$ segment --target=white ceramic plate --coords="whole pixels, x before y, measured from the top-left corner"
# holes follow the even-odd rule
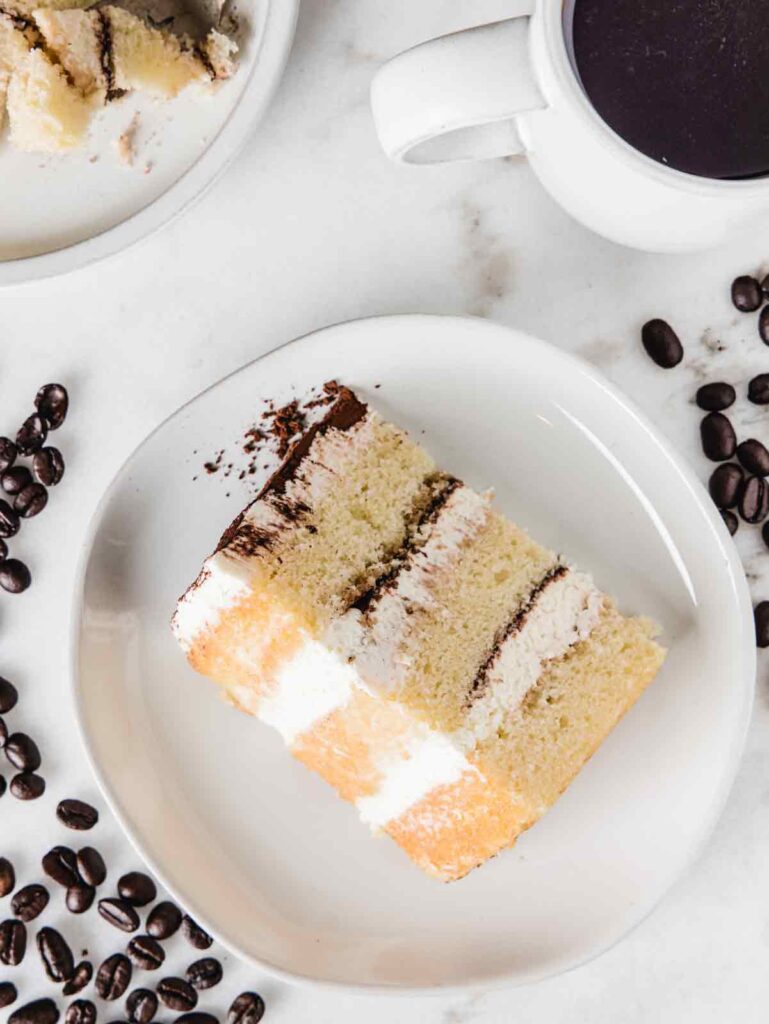
[[[335,326],[283,347],[221,382],[178,412],[142,445],[117,476],[97,513],[83,570],[81,611],[74,633],[74,676],[83,735],[103,790],[132,839],[171,891],[232,950],[282,976],[387,990],[449,988],[534,980],[565,970],[613,944],[648,913],[700,849],[721,810],[740,757],[752,701],[755,661],[751,607],[735,549],[704,490],[650,424],[611,385],[587,365],[519,332],[482,321],[407,315]],[[250,492],[236,477],[198,475],[203,461],[222,447],[232,454],[258,409],[259,396],[286,399],[332,377],[344,381],[425,442],[442,464],[478,488],[496,486],[499,506],[542,541],[591,571],[627,612],[648,612],[662,623],[669,656],[663,672],[550,813],[516,845],[465,879],[447,887],[422,875],[391,841],[373,838],[329,787],[288,756],[274,732],[220,702],[215,687],[189,670],[167,629],[174,603]]]
[[[293,40],[299,0],[241,0],[237,7],[239,72],[208,96],[193,96],[190,89],[168,104],[155,104],[146,97],[132,96],[104,110],[94,122],[87,146],[70,154],[51,157],[17,152],[9,144],[6,131],[0,132],[0,163],[3,185],[3,215],[0,221],[0,287],[71,271],[120,251],[162,226],[202,194],[235,156],[268,106],[281,77]],[[114,140],[127,128],[134,112],[139,111],[135,165],[126,167],[117,157]],[[203,9],[208,0],[189,0],[189,5]]]

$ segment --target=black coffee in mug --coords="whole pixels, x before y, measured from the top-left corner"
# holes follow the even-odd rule
[[[747,178],[769,174],[769,0],[572,0],[567,10],[567,29],[570,18],[574,62],[585,91],[595,109],[617,134],[644,154],[669,167],[708,178],[724,179]]]

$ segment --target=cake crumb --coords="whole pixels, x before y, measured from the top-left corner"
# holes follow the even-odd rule
[[[126,128],[117,139],[115,144],[119,160],[126,166],[132,166],[134,161],[136,136],[140,121],[139,113],[135,112]]]

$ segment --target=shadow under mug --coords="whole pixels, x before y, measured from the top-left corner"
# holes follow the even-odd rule
[[[372,84],[371,98],[376,130],[386,154],[396,161],[423,164],[521,154],[528,158],[531,168],[554,199],[575,218],[599,234],[621,244],[652,252],[696,251],[717,245],[769,213],[769,178],[729,181],[698,177],[666,167],[641,153],[616,134],[593,108],[580,83],[571,54],[571,4],[556,0],[535,0],[530,14],[465,30],[428,41],[393,58],[378,71]]]

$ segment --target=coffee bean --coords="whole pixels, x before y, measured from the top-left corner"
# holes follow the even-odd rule
[[[47,424],[39,414],[33,414],[24,421],[16,436],[16,445],[20,453],[24,455],[31,455],[45,444],[48,432]]]
[[[62,990],[63,995],[68,997],[79,992],[89,984],[93,975],[93,969],[92,964],[88,961],[82,960],[75,968],[71,977],[65,984]]]
[[[709,491],[717,507],[722,510],[734,507],[738,502],[745,475],[741,467],[733,463],[725,463],[718,466],[714,471],[709,480]]]
[[[15,872],[12,864],[6,857],[0,857],[0,898],[4,897],[11,893],[15,887]]]
[[[46,421],[51,430],[58,429],[63,423],[67,415],[69,400],[66,388],[60,384],[53,383],[44,386],[37,393],[34,404],[39,413]]]
[[[31,518],[39,514],[46,507],[48,499],[48,493],[45,487],[38,483],[32,483],[21,491],[16,497],[13,504],[14,511],[24,518]]]
[[[752,378],[748,387],[748,397],[751,402],[762,405],[769,404],[769,373],[764,373]]]
[[[769,601],[762,601],[754,607],[754,615],[756,638],[756,643],[759,648],[764,648],[769,647]]]
[[[75,1000],[68,1008],[65,1014],[65,1024],[95,1024],[97,1017],[96,1007],[90,1000]]]
[[[17,703],[18,699],[18,692],[12,683],[0,676],[0,714],[5,714],[11,711]]]
[[[209,1013],[200,1011],[194,1011],[182,1015],[177,1018],[175,1024],[219,1024],[218,1018]]]
[[[265,1005],[261,996],[253,992],[244,992],[235,999],[228,1010],[227,1024],[259,1024],[265,1012]]]
[[[6,501],[0,499],[0,538],[9,538],[15,535],[20,528],[20,520],[17,514]]]
[[[705,411],[722,411],[730,407],[736,401],[736,392],[732,385],[722,382],[716,382],[701,386],[696,393],[696,404]]]
[[[769,486],[762,477],[750,476],[745,481],[739,501],[739,513],[747,523],[762,523],[769,513]]]
[[[95,985],[97,991],[101,998],[110,1001],[122,997],[130,984],[132,973],[131,963],[126,956],[120,953],[116,953],[107,958],[101,965],[97,971]]]
[[[96,825],[99,819],[98,811],[89,804],[77,799],[65,799],[58,804],[56,814],[61,823],[70,829],[82,831],[91,829]]]
[[[180,1012],[188,1011],[195,1008],[198,998],[196,991],[190,984],[183,979],[176,977],[166,977],[158,983],[156,991],[160,999],[169,1009]]]
[[[67,889],[65,901],[68,910],[74,914],[81,914],[87,911],[92,905],[97,891],[91,886],[83,882],[78,882]]]
[[[652,319],[642,327],[642,343],[647,353],[656,364],[663,368],[672,368],[679,364],[683,357],[683,348],[679,338],[671,326],[665,321],[661,319]]]
[[[195,989],[202,990],[210,988],[221,982],[223,974],[222,966],[216,958],[208,957],[194,962],[187,968],[186,979]]]
[[[84,881],[93,887],[97,887],[103,883],[107,875],[107,871],[105,863],[100,853],[92,847],[86,847],[77,852],[77,865],[81,876]]]
[[[15,733],[8,737],[5,747],[6,756],[13,766],[20,771],[35,771],[41,766],[41,758],[38,747],[30,737],[23,733]]]
[[[0,562],[6,559],[8,555],[8,546],[5,540],[0,538]]]
[[[7,784],[4,776],[0,775],[0,798],[6,793]]]
[[[14,466],[3,473],[0,479],[0,485],[5,492],[12,496],[18,495],[23,489],[33,483],[33,477],[29,470],[23,466]]]
[[[142,872],[131,872],[122,876],[118,882],[118,892],[121,898],[136,907],[142,907],[153,901],[157,894],[156,886],[151,878]]]
[[[213,941],[212,937],[199,925],[190,916],[185,914],[182,921],[182,929],[183,933],[192,946],[200,950],[208,949],[212,945]]]
[[[44,927],[38,933],[36,938],[38,949],[47,975],[53,982],[61,982],[69,980],[74,972],[74,960],[72,952],[67,942],[57,930],[50,927]]]
[[[761,476],[769,476],[769,451],[761,442],[755,439],[748,439],[737,446],[737,456],[742,465],[751,473]]]
[[[133,1024],[150,1024],[156,1015],[158,1007],[158,999],[154,992],[147,989],[137,989],[130,993],[126,1001],[126,1009],[129,1021]]]
[[[14,915],[26,923],[30,922],[39,916],[48,904],[50,897],[46,888],[38,884],[30,884],[18,890],[11,899],[11,908]]]
[[[11,467],[17,458],[18,451],[16,446],[12,440],[3,436],[0,439],[0,474],[4,473],[7,469]]]
[[[38,747],[30,737],[23,733],[16,733],[7,737],[3,747],[9,761],[20,771],[33,771],[40,767],[41,759]]]
[[[17,995],[17,991],[14,985],[9,982],[2,982],[0,985],[0,1008],[3,1008],[15,1002]]]
[[[739,521],[737,517],[733,512],[726,510],[720,510],[721,516],[731,536],[734,536],[739,528]]]
[[[769,307],[765,307],[761,312],[759,319],[759,334],[764,344],[769,345]]]
[[[36,800],[43,795],[46,785],[44,778],[34,773],[28,772],[24,772],[16,775],[12,778],[9,789],[11,793],[15,798],[26,801]]]
[[[73,850],[65,846],[56,846],[42,857],[42,868],[49,877],[62,886],[68,888],[78,883],[79,879],[76,856]]]
[[[740,312],[753,312],[759,309],[764,299],[759,282],[753,276],[741,276],[734,280],[731,290],[733,304]]]
[[[721,413],[710,413],[701,420],[700,430],[703,450],[707,458],[713,461],[724,461],[733,457],[736,450],[737,442],[734,430],[729,420]]]
[[[130,940],[127,947],[127,954],[136,966],[148,971],[156,970],[162,965],[165,959],[165,952],[157,940],[148,935],[139,935]]]
[[[13,919],[0,922],[0,962],[8,966],[16,966],[22,962],[26,951],[27,939],[27,932],[24,923],[18,920]]]
[[[11,1014],[8,1019],[8,1024],[57,1024],[60,1015],[57,1005],[49,998],[42,998],[24,1005]]]
[[[7,741],[8,735],[7,727],[4,720],[0,717],[0,749],[4,747]]]
[[[155,906],[149,914],[146,925],[146,930],[152,937],[163,940],[172,936],[179,928],[182,922],[182,913],[171,901],[163,901]]]
[[[22,593],[31,585],[31,575],[27,566],[18,559],[7,559],[0,563],[0,587],[10,593]],[[2,519],[2,513],[0,509],[0,523]],[[0,505],[5,504],[1,500]]]
[[[44,447],[33,456],[33,473],[39,482],[47,487],[55,486],[60,482],[64,474],[65,466],[62,454],[56,447]]]
[[[138,915],[132,906],[125,901],[117,898],[106,898],[98,901],[98,911],[103,918],[115,927],[127,932],[132,932],[136,931],[140,923]]]

